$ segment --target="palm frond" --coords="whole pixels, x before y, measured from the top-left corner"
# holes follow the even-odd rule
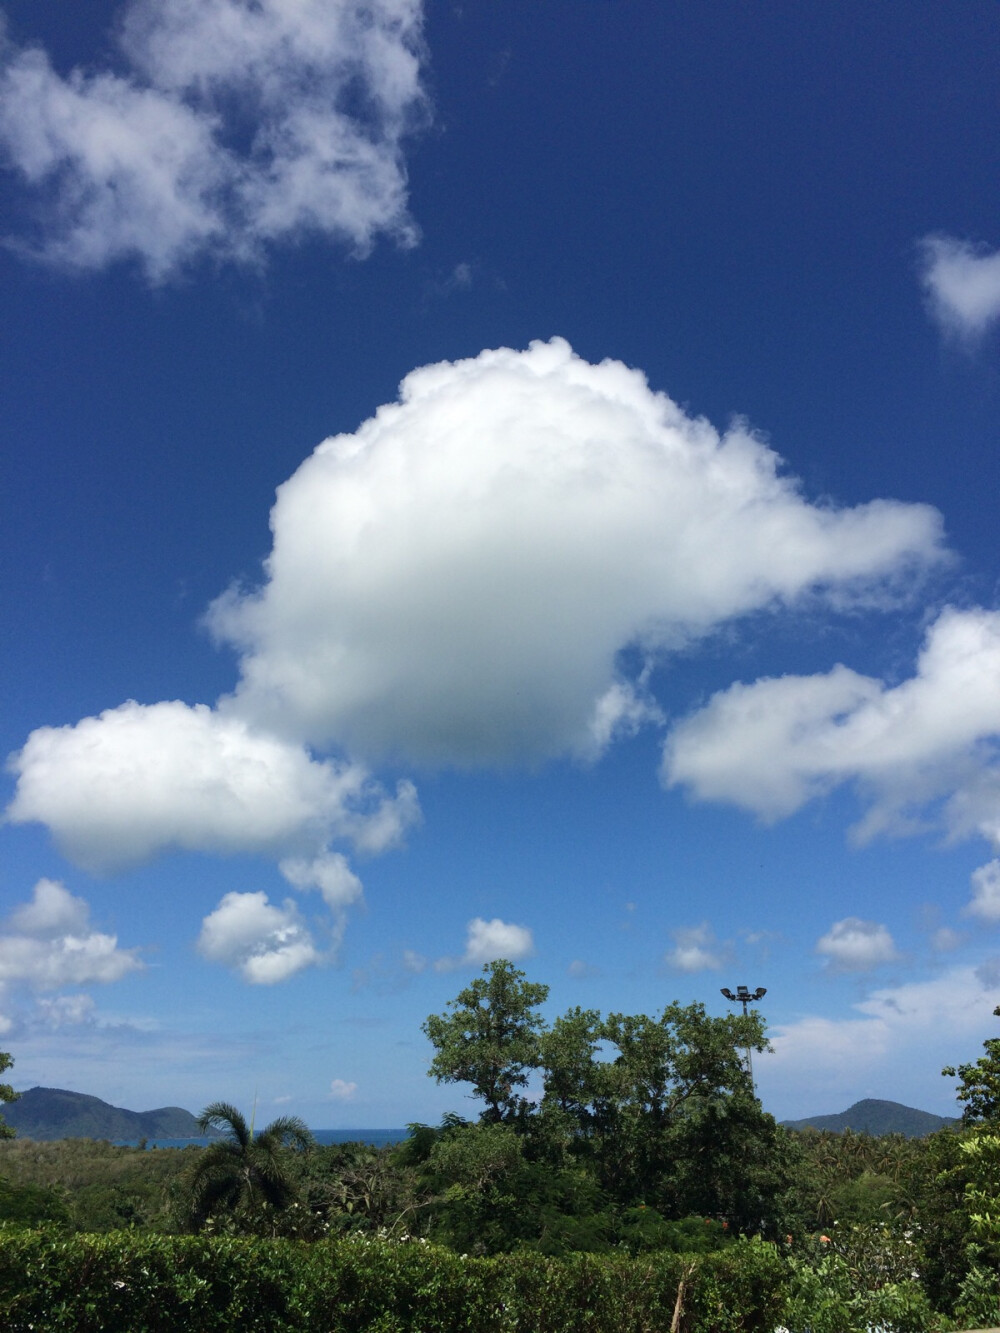
[[[285,1116],[277,1118],[268,1124],[257,1136],[258,1144],[263,1140],[273,1142],[275,1146],[292,1147],[303,1151],[315,1146],[315,1139],[303,1120],[296,1116]]]
[[[241,1112],[231,1104],[219,1101],[211,1103],[199,1116],[197,1122],[203,1132],[212,1129],[225,1131],[243,1147],[251,1141],[250,1131],[246,1121]]]

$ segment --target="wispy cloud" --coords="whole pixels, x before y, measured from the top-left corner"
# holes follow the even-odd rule
[[[993,923],[1000,923],[1000,859],[994,859],[973,872],[971,877],[972,891],[972,898],[964,910],[964,915],[975,916],[986,922]]]
[[[717,941],[711,928],[706,921],[697,926],[676,929],[671,932],[675,946],[666,953],[665,960],[669,967],[678,972],[689,973],[719,969],[723,964],[729,951]]]
[[[5,923],[0,924],[0,1004],[5,1012],[0,1017],[0,1030],[8,1031],[13,1025],[10,1009],[22,995],[34,1000],[35,1009],[50,1028],[86,1021],[94,1012],[94,1001],[85,993],[44,997],[46,993],[87,985],[113,983],[144,967],[137,948],[121,949],[116,936],[97,930],[91,925],[89,903],[70,893],[61,882],[43,878],[36,883],[29,901],[16,907]]]
[[[417,234],[408,215],[402,141],[427,115],[420,79],[422,7],[418,0],[372,0],[363,7],[341,0],[132,0],[117,30],[126,72],[74,70],[63,77],[40,48],[18,49],[0,33],[0,148],[39,199],[40,233],[20,246],[43,259],[75,268],[97,268],[118,259],[136,258],[153,281],[160,281],[199,253],[237,262],[259,262],[267,244],[312,232],[342,242],[362,254],[381,231],[408,245]]]
[[[982,967],[956,966],[932,978],[874,990],[854,1005],[851,1017],[837,1018],[808,1014],[793,1022],[774,1026],[770,1034],[774,1052],[755,1061],[755,1070],[770,1099],[801,1101],[803,1089],[808,1089],[814,1105],[800,1114],[844,1109],[852,1100],[868,1095],[904,1100],[913,1094],[904,1071],[914,1069],[912,1088],[924,1087],[927,1070],[975,1055],[978,1043],[990,1033],[996,986]]]

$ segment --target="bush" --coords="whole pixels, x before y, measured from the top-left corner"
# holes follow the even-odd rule
[[[862,1333],[875,1328],[898,1333],[932,1333],[943,1326],[919,1280],[920,1251],[906,1231],[882,1225],[866,1224],[838,1230],[833,1241],[822,1237],[819,1250],[808,1258],[793,1259],[789,1295],[784,1321],[789,1328],[817,1333]]]
[[[102,1333],[108,1329],[127,1329],[131,1333],[307,1333],[467,1333],[657,1333],[669,1327],[679,1298],[681,1333],[771,1333],[783,1309],[785,1265],[772,1245],[739,1240],[716,1254],[695,1257],[662,1252],[637,1261],[624,1256],[572,1255],[562,1260],[528,1252],[474,1260],[422,1242],[395,1243],[362,1237],[314,1243],[219,1236],[149,1236],[133,1233],[78,1235],[0,1229],[0,1308],[6,1312],[5,1333]]]

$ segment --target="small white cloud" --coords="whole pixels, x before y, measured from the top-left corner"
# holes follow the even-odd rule
[[[478,917],[468,922],[466,949],[460,958],[441,958],[435,961],[435,970],[448,971],[467,966],[482,965],[501,959],[514,962],[531,956],[535,950],[533,935],[530,929],[523,926],[504,922],[499,917],[488,921]]]
[[[886,926],[854,917],[849,917],[833,924],[828,932],[817,941],[816,952],[823,955],[832,969],[840,972],[869,970],[881,964],[894,961],[898,956],[893,939]]]
[[[723,964],[725,951],[719,946],[707,922],[695,927],[674,929],[671,933],[676,945],[665,956],[665,960],[672,969],[685,973],[692,973],[708,970],[718,970]]]
[[[638,688],[629,681],[615,681],[596,702],[589,724],[590,746],[584,748],[583,753],[598,759],[614,741],[634,735],[646,724],[662,724],[665,716],[656,704],[646,693],[644,682]]]
[[[925,238],[921,245],[922,259],[922,281],[930,302],[932,313],[946,332],[969,338],[977,338],[1000,317],[1000,251],[991,251],[951,237],[938,235]]]
[[[600,975],[600,970],[596,967],[580,959],[574,959],[569,965],[567,969],[567,975],[574,979],[587,979],[596,977]]]
[[[15,909],[6,928],[0,929],[0,987],[21,984],[43,992],[90,983],[109,984],[142,967],[137,949],[119,949],[116,936],[93,930],[89,922],[89,908],[84,900],[73,896],[59,882],[43,879],[36,884],[31,902]]]
[[[333,1100],[342,1101],[348,1101],[353,1099],[358,1087],[357,1083],[353,1081],[346,1081],[339,1078],[331,1080],[330,1091],[330,1095]]]
[[[264,0],[132,0],[119,26],[120,72],[74,70],[64,79],[40,49],[18,50],[8,41],[0,53],[0,147],[31,188],[53,201],[36,243],[23,248],[53,263],[90,270],[121,259],[137,258],[152,281],[160,281],[199,253],[237,262],[259,262],[267,243],[313,234],[345,243],[362,255],[380,232],[410,245],[416,234],[407,214],[402,142],[425,112],[420,76],[422,11],[419,0],[371,0],[362,7],[340,0]]]
[[[362,882],[350,868],[344,856],[338,853],[325,853],[319,857],[309,860],[302,858],[286,858],[279,863],[279,869],[286,880],[300,891],[318,887],[326,905],[337,910],[357,902],[363,895]]]
[[[972,899],[963,911],[963,915],[973,916],[990,923],[1000,922],[1000,859],[994,859],[973,872],[971,876],[972,890]]]
[[[404,970],[414,975],[422,973],[426,969],[428,962],[427,958],[418,952],[411,949],[405,949],[403,952],[403,964]]]
[[[245,893],[230,892],[225,895],[216,910],[204,919],[197,943],[198,951],[208,960],[221,963],[235,970],[249,983],[269,985],[284,981],[306,967],[323,960],[291,899],[286,900],[282,908],[271,905],[265,892]]]
[[[294,1101],[291,1095],[286,1094],[274,1097],[272,1100],[274,1105],[286,1105]]]

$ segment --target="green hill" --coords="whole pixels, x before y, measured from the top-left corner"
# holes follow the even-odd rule
[[[898,1133],[910,1137],[923,1137],[947,1126],[957,1124],[957,1118],[940,1116],[891,1101],[875,1099],[863,1099],[840,1114],[819,1115],[798,1120],[787,1120],[780,1122],[785,1128],[796,1130],[811,1128],[841,1133],[848,1128],[855,1132],[863,1132],[874,1136],[892,1133]]]
[[[201,1132],[193,1115],[180,1107],[167,1107],[145,1112],[137,1112],[115,1107],[93,1096],[61,1089],[35,1087],[21,1094],[18,1100],[4,1107],[4,1119],[22,1137],[37,1140],[54,1140],[68,1138],[119,1140],[146,1138],[191,1138],[199,1136]]]

